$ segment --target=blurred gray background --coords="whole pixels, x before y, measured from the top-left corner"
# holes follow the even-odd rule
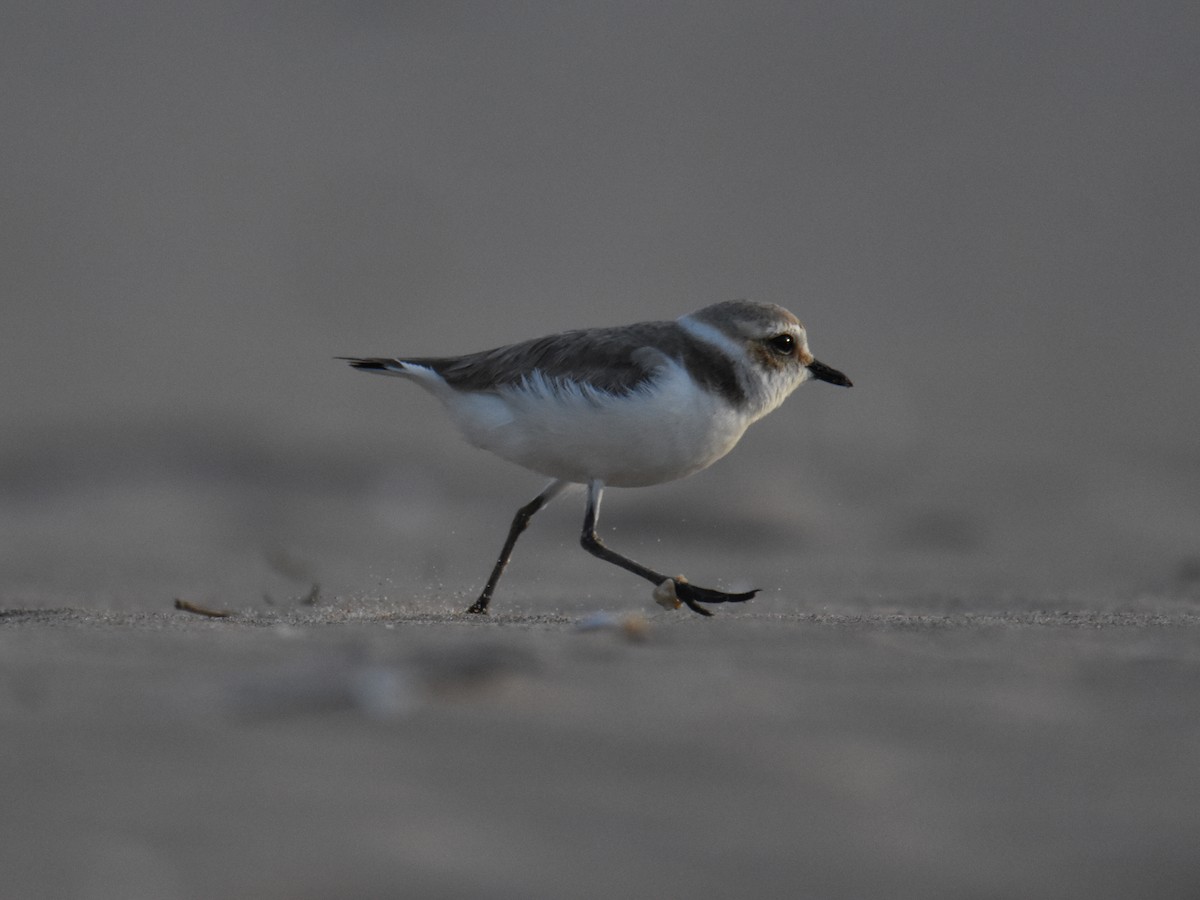
[[[855,379],[853,391],[808,385],[711,470],[678,484],[608,495],[605,522],[614,547],[700,581],[755,582],[765,609],[973,590],[1059,595],[1086,590],[1120,598],[1192,585],[1200,578],[1200,302],[1200,121],[1196,10],[1193,3],[334,3],[79,4],[8,2],[0,13],[0,300],[0,557],[4,605],[162,606],[175,595],[239,606],[304,593],[312,580],[329,596],[455,606],[478,590],[511,516],[542,480],[460,443],[433,401],[408,384],[356,375],[332,356],[460,353],[562,329],[668,317],[734,296],[779,302],[802,317],[817,356]],[[534,524],[501,591],[510,607],[553,608],[570,574],[584,606],[645,606],[640,585],[576,549],[581,503],[568,497]]]

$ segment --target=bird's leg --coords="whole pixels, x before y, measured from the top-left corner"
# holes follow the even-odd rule
[[[467,609],[467,613],[486,614],[494,590],[509,561],[517,539],[526,528],[532,516],[567,487],[568,481],[555,480],[530,502],[518,510],[511,524],[505,543],[498,559],[479,598]]]
[[[742,602],[752,598],[758,590],[735,594],[699,587],[681,579],[671,579],[628,558],[608,548],[598,537],[595,530],[604,483],[594,479],[588,483],[587,508],[581,538],[581,544],[585,550],[601,559],[617,565],[649,581],[657,586],[671,580],[676,597],[693,611],[704,616],[712,616],[711,612],[698,605],[700,603]]]

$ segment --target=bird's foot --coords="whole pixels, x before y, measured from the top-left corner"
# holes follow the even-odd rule
[[[488,615],[488,605],[490,598],[485,599],[481,597],[466,610],[466,614],[473,614]]]
[[[741,593],[730,593],[698,586],[690,584],[684,576],[680,575],[672,579],[667,579],[657,585],[653,593],[656,603],[668,609],[677,609],[682,605],[703,616],[712,616],[711,612],[698,604],[707,603],[743,602],[751,599],[758,593],[757,589]]]

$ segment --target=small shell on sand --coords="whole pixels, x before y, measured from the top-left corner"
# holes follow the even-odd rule
[[[683,604],[676,594],[675,589],[676,583],[687,583],[686,577],[680,575],[673,579],[666,579],[655,587],[652,595],[655,602],[667,610],[679,609]]]

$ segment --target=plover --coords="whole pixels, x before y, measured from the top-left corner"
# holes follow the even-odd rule
[[[516,542],[534,514],[571,484],[586,484],[587,500],[581,542],[585,550],[655,584],[654,598],[664,606],[678,608],[681,602],[700,615],[712,615],[702,604],[747,601],[758,592],[730,593],[691,584],[682,575],[672,579],[608,548],[595,533],[603,487],[637,487],[675,480],[702,470],[732,450],[750,424],[777,408],[793,390],[810,378],[849,388],[851,381],[842,373],[817,361],[808,349],[805,329],[794,315],[778,305],[738,300],[714,304],[674,320],[569,331],[463,356],[407,358],[345,358],[355,369],[410,379],[439,400],[469,443],[554,480],[516,513],[501,552],[480,595],[466,612],[485,613]]]

